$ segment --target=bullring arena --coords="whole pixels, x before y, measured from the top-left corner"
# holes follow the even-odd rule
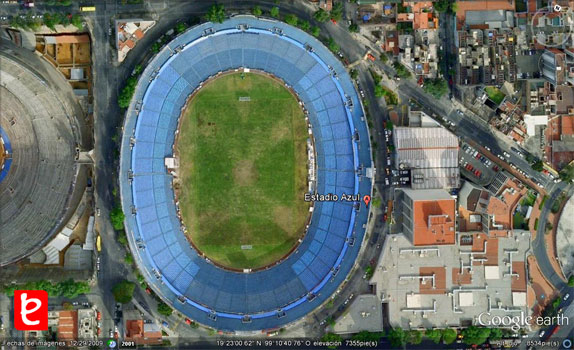
[[[128,240],[137,263],[151,287],[161,298],[184,315],[207,326],[224,331],[252,331],[280,327],[294,322],[308,314],[324,302],[338,289],[353,267],[362,245],[369,211],[362,202],[315,202],[310,224],[297,249],[279,263],[262,270],[240,272],[227,270],[214,264],[195,250],[186,239],[174,197],[173,178],[166,165],[173,156],[179,116],[189,96],[201,88],[205,81],[224,72],[254,69],[272,74],[287,84],[296,94],[303,105],[311,125],[316,157],[316,194],[370,195],[372,190],[372,163],[369,136],[360,100],[350,78],[341,63],[316,39],[297,29],[283,23],[246,16],[237,16],[221,24],[207,23],[191,28],[162,49],[143,72],[125,119],[121,151],[120,186]]]
[[[73,196],[77,172],[75,157],[76,146],[81,143],[71,106],[74,102],[53,90],[53,86],[58,83],[29,67],[39,67],[43,65],[38,57],[32,56],[32,61],[16,53],[14,51],[6,49],[0,56],[0,128],[2,141],[3,161],[0,179],[0,266],[4,266],[23,259],[38,250],[57,233],[65,219]]]

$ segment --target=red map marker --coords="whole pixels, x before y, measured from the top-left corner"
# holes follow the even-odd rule
[[[371,200],[371,196],[367,195],[366,194],[363,198],[363,200],[366,206],[368,207],[369,204]]]

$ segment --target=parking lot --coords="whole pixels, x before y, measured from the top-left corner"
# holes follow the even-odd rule
[[[462,175],[476,183],[485,186],[491,182],[495,174],[500,170],[498,166],[474,148],[463,142],[461,142],[461,152],[459,152],[459,162]]]

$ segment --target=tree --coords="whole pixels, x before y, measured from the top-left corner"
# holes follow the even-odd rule
[[[381,53],[380,56],[380,60],[384,63],[386,63],[388,61],[388,57],[385,53]]]
[[[332,8],[330,12],[330,19],[337,22],[341,20],[342,19],[343,9],[343,3],[341,2],[333,2]]]
[[[335,53],[336,53],[340,50],[340,46],[336,43],[334,39],[330,37],[328,40],[328,46],[331,51]]]
[[[447,328],[442,330],[442,335],[443,343],[449,345],[447,344],[451,344],[456,340],[457,336],[457,332],[456,330],[451,328]]]
[[[127,237],[125,232],[122,228],[122,230],[119,230],[118,233],[117,239],[118,243],[119,243],[125,246],[128,244]]]
[[[176,34],[177,33],[182,33],[187,29],[187,25],[183,22],[178,22],[175,27]]]
[[[311,25],[309,21],[305,20],[299,20],[298,25],[300,28],[301,29],[305,31],[309,31],[311,27]]]
[[[531,166],[533,170],[540,172],[544,169],[543,162],[540,160],[536,160]]]
[[[112,292],[115,300],[120,303],[125,304],[131,301],[133,296],[133,293],[135,289],[135,283],[125,280],[118,283],[112,288]]]
[[[223,5],[219,4],[215,4],[211,6],[206,15],[206,20],[217,23],[222,23],[225,19],[225,10]]]
[[[421,343],[422,341],[422,332],[417,330],[410,330],[408,333],[408,342],[411,344],[417,345]]]
[[[471,326],[461,331],[463,338],[465,344],[472,345],[480,345],[484,343],[488,338],[490,334],[491,330],[490,328],[486,328],[473,326]]]
[[[129,265],[133,264],[134,260],[132,254],[128,253],[127,252],[124,258],[124,262]]]
[[[112,225],[115,230],[123,230],[124,226],[124,222],[125,216],[121,208],[122,207],[116,206],[118,207],[114,207],[110,213],[110,217]]]
[[[425,332],[425,336],[435,343],[437,344],[440,343],[442,336],[442,334],[440,330],[436,329],[427,329]]]
[[[373,341],[378,341],[385,335],[381,332],[376,332],[362,331],[354,335],[350,338],[353,340],[358,341],[366,341],[364,342]]]
[[[279,16],[279,7],[275,6],[276,7],[271,8],[270,13],[271,17],[276,18],[280,17]]]
[[[314,37],[318,37],[320,34],[320,28],[316,26],[313,26],[311,29],[311,33]]]
[[[127,79],[126,84],[120,93],[118,97],[118,104],[120,108],[128,108],[131,101],[131,99],[135,91],[135,88],[137,84],[137,79],[135,76],[131,76]],[[157,44],[156,42],[154,45]]]
[[[448,85],[446,80],[440,78],[437,78],[433,79],[425,79],[424,81],[424,85],[423,90],[428,93],[430,94],[437,99],[440,99],[442,96],[448,92]]]
[[[70,299],[76,298],[78,295],[87,293],[90,291],[90,287],[88,283],[84,281],[76,282],[72,279],[68,279],[68,280],[58,283],[57,286],[60,295]]]
[[[358,78],[359,72],[355,69],[351,69],[350,73],[349,71],[350,77],[354,80],[356,80]]]
[[[253,7],[251,11],[254,16],[260,16],[262,15],[262,11],[260,6],[258,5],[257,5]]]
[[[157,308],[158,313],[164,316],[168,317],[173,313],[173,309],[169,306],[163,302],[159,302]]]
[[[377,98],[380,98],[384,96],[385,94],[385,92],[382,86],[378,85],[376,85],[374,89],[374,93]]]
[[[358,24],[354,23],[353,23],[349,25],[348,30],[353,33],[355,33],[359,32],[359,28]]]
[[[498,340],[502,339],[503,335],[503,333],[501,329],[499,328],[493,328],[490,330],[490,334],[489,339],[492,340]]]
[[[571,275],[568,279],[568,286],[570,287],[574,287],[574,275]]]
[[[375,70],[369,69],[369,71],[374,81],[375,85],[378,85],[382,80],[382,76],[374,71]]]
[[[398,62],[394,62],[393,64],[393,68],[397,71],[397,75],[401,78],[408,78],[412,75],[411,74],[405,66]]]
[[[449,0],[439,0],[434,3],[434,8],[437,12],[442,13],[448,12],[451,8]]]
[[[322,9],[320,9],[316,11],[313,16],[315,20],[321,23],[323,23],[329,20],[329,13]]]
[[[294,26],[296,26],[298,22],[298,19],[296,15],[292,14],[289,14],[285,16],[284,21],[288,24]]]
[[[160,51],[161,47],[161,43],[157,42],[154,42],[151,47],[151,51],[154,53],[158,53]]]
[[[408,337],[408,333],[403,330],[404,329],[398,328],[394,328],[388,333],[387,338],[388,338],[390,342],[392,347],[403,347],[406,345]]]
[[[322,342],[336,343],[340,343],[342,342],[342,338],[340,335],[332,333],[325,333],[321,339]],[[333,345],[328,347],[330,349],[336,349],[338,346]]]
[[[71,18],[71,24],[81,30],[84,26],[83,20],[81,16],[77,14],[74,14]]]

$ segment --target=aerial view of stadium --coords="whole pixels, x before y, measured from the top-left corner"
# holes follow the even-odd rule
[[[574,40],[574,6],[572,1],[480,0],[387,1],[381,0],[261,0],[243,1],[125,0],[119,1],[13,0],[0,2],[0,349],[45,348],[285,349],[570,349],[574,348]]]

